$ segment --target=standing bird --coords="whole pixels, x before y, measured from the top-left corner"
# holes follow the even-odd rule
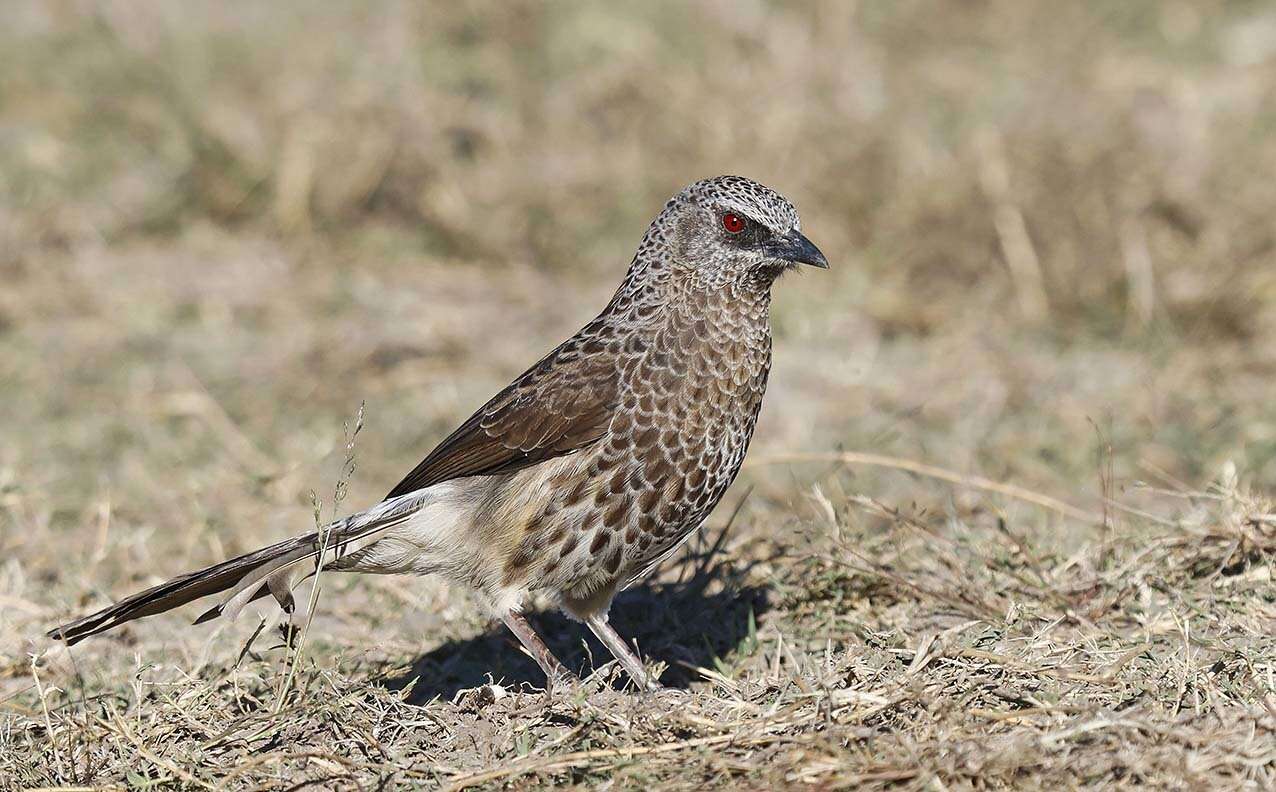
[[[49,632],[69,644],[136,618],[156,614],[209,595],[223,593],[220,602],[195,622],[237,613],[249,602],[270,593],[289,614],[294,611],[293,585],[318,569],[383,574],[437,574],[480,591],[545,672],[549,682],[570,676],[519,612],[532,591],[548,592],[568,615],[585,622],[641,688],[654,687],[641,661],[607,622],[615,593],[652,570],[700,526],[738,474],[759,413],[771,362],[770,287],[781,274],[801,263],[827,269],[825,256],[800,231],[798,215],[789,200],[759,183],[735,175],[694,182],[667,202],[644,236],[622,284],[599,315],[506,387],[444,440],[376,506],[326,527],[167,581]]]

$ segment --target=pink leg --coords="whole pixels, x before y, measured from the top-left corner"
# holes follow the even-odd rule
[[[621,664],[638,687],[645,690],[658,690],[661,686],[649,677],[645,669],[643,663],[616,631],[610,626],[606,613],[590,615],[586,620],[588,626]]]
[[[556,682],[566,682],[574,677],[552,653],[521,614],[512,611],[503,617],[503,621],[545,673],[547,678],[546,689],[551,689]]]

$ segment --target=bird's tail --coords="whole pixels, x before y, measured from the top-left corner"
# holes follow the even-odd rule
[[[224,614],[233,618],[246,603],[271,593],[285,611],[291,612],[294,606],[291,590],[302,573],[312,574],[321,567],[331,566],[359,547],[367,546],[366,540],[402,523],[430,499],[427,490],[389,500],[366,512],[334,522],[322,530],[282,541],[197,571],[187,573],[132,595],[108,607],[50,630],[48,635],[72,645],[87,637],[113,628],[128,621],[161,613],[210,595],[226,592],[218,604],[197,619],[197,624]]]

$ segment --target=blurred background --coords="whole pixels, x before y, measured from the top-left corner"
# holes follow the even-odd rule
[[[137,759],[142,742],[200,776],[282,788],[322,770],[289,748],[321,744],[379,778],[385,743],[424,773],[507,764],[523,752],[676,741],[721,724],[770,735],[779,688],[808,710],[791,755],[707,746],[681,779],[691,789],[754,764],[760,789],[854,766],[876,780],[913,778],[921,762],[960,785],[1108,786],[1127,782],[1225,789],[1227,777],[1258,788],[1271,741],[1271,516],[1276,462],[1276,5],[1212,0],[861,2],[207,2],[0,0],[0,784],[161,783],[170,771]],[[723,710],[703,682],[672,711],[632,718],[632,703],[591,705],[552,730],[536,705],[502,718],[474,714],[451,697],[488,679],[540,682],[499,624],[436,580],[329,577],[301,671],[309,697],[263,732],[254,718],[277,697],[290,655],[252,618],[189,629],[196,608],[135,623],[68,651],[42,637],[50,626],[166,578],[311,528],[313,491],[325,517],[369,506],[478,405],[602,308],[663,201],[689,182],[725,172],[753,177],[791,198],[832,269],[785,277],[774,289],[775,369],[747,466],[706,533],[731,525],[715,566],[675,564],[617,601],[617,623],[651,658],[672,664],[665,681],[727,680]],[[537,625],[573,667],[593,667],[578,624],[538,613]],[[347,499],[333,506],[359,404],[366,405]],[[951,483],[971,475],[1020,487],[1009,495]],[[408,686],[431,714],[387,710]],[[831,461],[842,450],[886,456],[887,466]],[[644,774],[653,752],[619,786],[668,788]],[[893,470],[891,459],[938,466],[939,478]],[[1084,720],[1100,709],[1153,724]]]
[[[777,284],[776,371],[746,477],[778,517],[747,530],[774,531],[807,503],[808,472],[767,462],[786,452],[872,451],[1019,483],[1091,509],[1105,490],[1145,479],[1206,484],[1230,461],[1246,483],[1276,484],[1276,9],[1262,2],[731,2],[590,4],[569,2],[313,3],[9,2],[0,32],[0,558],[9,620],[36,621],[309,526],[309,489],[330,494],[343,454],[342,424],[367,402],[348,510],[374,502],[453,425],[602,306],[660,204],[689,181],[725,172],[748,175],[788,195],[833,266]],[[882,498],[953,508],[963,495],[888,471],[858,468],[844,486]]]

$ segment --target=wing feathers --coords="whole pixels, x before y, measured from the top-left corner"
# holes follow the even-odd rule
[[[618,401],[619,381],[618,351],[599,341],[597,335],[605,329],[598,319],[529,369],[473,415],[435,449],[386,496],[392,498],[454,478],[506,473],[580,450],[599,440],[605,433]]]

